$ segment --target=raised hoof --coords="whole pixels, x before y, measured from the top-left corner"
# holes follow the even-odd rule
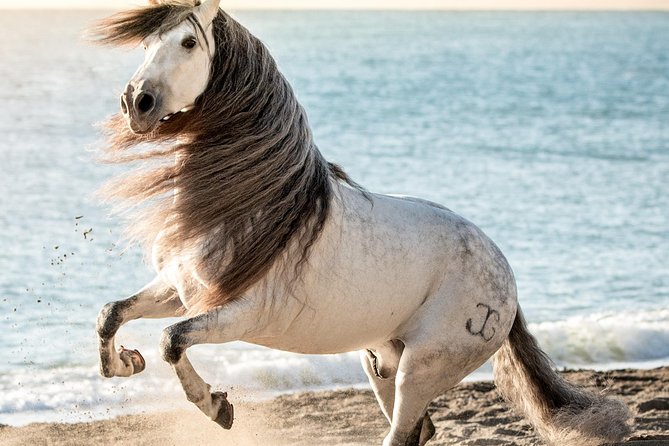
[[[145,368],[146,364],[144,359],[138,350],[127,349],[122,346],[119,350],[119,355],[121,360],[124,364],[132,366],[132,374],[136,374],[142,372]]]
[[[216,392],[212,394],[212,401],[214,405],[220,404],[220,408],[214,421],[222,427],[227,430],[231,429],[234,419],[234,409],[233,405],[228,402],[226,392]]]

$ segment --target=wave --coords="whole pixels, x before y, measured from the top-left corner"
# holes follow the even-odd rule
[[[148,366],[143,373],[132,377],[107,379],[100,377],[97,365],[64,367],[45,369],[26,367],[0,374],[0,424],[23,425],[33,422],[79,422],[125,414],[164,409],[189,408],[178,380],[169,366],[160,359],[156,347],[142,350]],[[249,400],[269,398],[278,394],[302,390],[313,390],[357,386],[366,382],[366,378],[359,364],[358,353],[354,352],[338,355],[299,355],[237,343],[227,346],[217,346],[205,349],[197,348],[189,356],[195,367],[214,388],[229,391],[234,398]]]
[[[530,330],[538,339],[543,349],[549,354],[556,364],[569,367],[597,366],[613,363],[620,364],[653,361],[669,358],[669,309],[659,309],[653,311],[606,313],[576,316],[564,320],[529,324]]]

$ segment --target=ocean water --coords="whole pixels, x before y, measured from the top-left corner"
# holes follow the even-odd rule
[[[440,202],[475,222],[497,242],[515,270],[521,302],[531,328],[558,366],[606,368],[632,366],[648,367],[669,363],[669,32],[669,13],[451,13],[241,12],[235,15],[267,43],[308,111],[318,145],[328,158],[343,165],[355,179],[373,191],[416,195]],[[32,421],[76,421],[169,407],[188,407],[176,378],[156,353],[161,328],[175,321],[133,321],[119,331],[118,341],[145,354],[147,371],[129,379],[106,380],[98,376],[94,324],[100,306],[136,290],[152,276],[139,251],[120,244],[121,227],[92,196],[93,191],[120,169],[94,163],[101,136],[93,125],[118,109],[117,96],[142,59],[141,52],[98,48],[78,39],[85,26],[105,12],[0,12],[0,356],[0,424],[22,424]],[[333,356],[303,356],[236,343],[223,346],[197,346],[190,350],[193,363],[207,381],[230,392],[233,398],[262,398],[279,392],[366,384],[355,353]]]

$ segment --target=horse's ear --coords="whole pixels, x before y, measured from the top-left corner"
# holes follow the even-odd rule
[[[220,0],[205,0],[200,5],[195,8],[195,14],[198,15],[205,28],[211,24],[216,16],[219,10]]]

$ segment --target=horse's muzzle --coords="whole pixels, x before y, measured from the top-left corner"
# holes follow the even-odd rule
[[[158,109],[158,103],[157,96],[145,85],[141,88],[136,88],[129,83],[120,98],[120,103],[121,111],[127,122],[131,130],[135,133],[147,133],[153,130],[159,122]]]

